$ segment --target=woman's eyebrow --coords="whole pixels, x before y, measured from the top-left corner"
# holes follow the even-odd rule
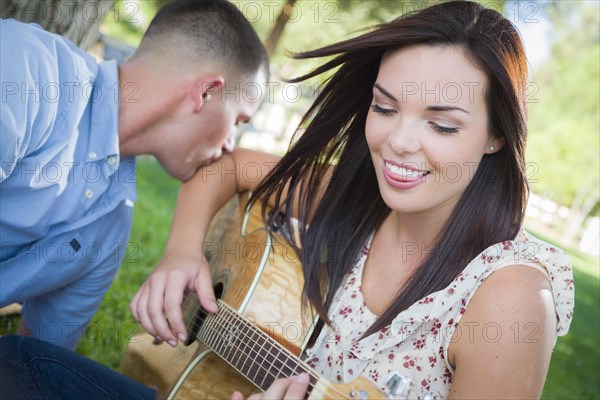
[[[469,114],[469,112],[462,108],[454,106],[428,106],[427,109],[429,111],[439,112],[448,111],[453,111],[458,110],[463,112]],[[374,83],[374,87],[384,95],[392,100],[397,102],[397,100],[390,92],[383,88],[380,84],[376,83]]]
[[[382,86],[375,82],[373,86],[377,89],[383,94],[393,100],[397,102],[397,99],[389,92],[385,89],[381,87]]]
[[[465,113],[469,114],[470,113],[460,107],[452,106],[428,106],[427,109],[429,111],[439,112],[442,111],[452,111],[457,110],[462,111]]]

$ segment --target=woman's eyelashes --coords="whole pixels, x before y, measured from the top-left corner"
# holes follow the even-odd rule
[[[377,104],[372,104],[371,107],[372,111],[383,115],[386,116],[392,115],[396,113],[396,110],[394,109],[383,108]]]
[[[458,133],[460,129],[455,127],[449,127],[443,126],[433,122],[429,122],[430,125],[436,132],[447,135],[450,135]]]
[[[461,128],[444,126],[433,122],[429,122],[429,125],[438,133],[446,135],[450,135],[458,133]],[[371,105],[371,110],[376,113],[380,114],[384,116],[390,116],[395,114],[398,112],[394,109],[386,108],[382,107],[377,104]]]

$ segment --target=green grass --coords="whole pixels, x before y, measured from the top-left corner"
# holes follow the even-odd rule
[[[600,332],[600,274],[598,260],[572,248],[565,248],[568,252],[574,267],[575,295],[575,306],[574,317],[568,335],[559,338],[554,351],[546,383],[542,396],[543,399],[600,399],[600,350],[599,346]],[[557,243],[544,236],[534,233],[535,236],[561,247]]]
[[[128,251],[115,281],[77,348],[80,353],[112,368],[117,368],[128,340],[133,334],[137,326],[128,309],[128,303],[139,286],[161,258],[167,238],[177,194],[178,182],[168,177],[155,161],[145,158],[138,161],[138,198],[135,208],[134,224]],[[600,330],[600,285],[598,260],[571,248],[566,248],[574,265],[575,285],[575,316],[568,335],[558,339],[542,398],[547,399],[600,399],[599,377],[600,373],[600,352],[599,348]],[[18,322],[18,317],[0,318],[0,333],[13,333]],[[549,238],[533,233],[540,238],[564,248]]]
[[[137,330],[137,325],[128,308],[128,304],[137,290],[162,257],[167,239],[178,190],[179,182],[169,177],[152,158],[139,158],[138,163],[137,186],[138,198],[136,202],[133,226],[130,242],[118,274],[112,286],[107,293],[102,305],[96,314],[78,346],[76,351],[113,368],[117,367],[129,339]]]

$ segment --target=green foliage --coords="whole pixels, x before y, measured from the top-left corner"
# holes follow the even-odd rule
[[[137,47],[141,41],[143,35],[156,11],[167,1],[139,1],[117,0],[106,14],[101,28],[101,32],[106,35],[116,38],[132,46]]]
[[[528,162],[534,163],[536,167],[529,170],[536,171],[531,189],[563,204],[571,204],[579,188],[588,187],[597,193],[600,167],[600,64],[600,44],[598,40],[598,26],[600,26],[600,16],[595,5],[590,7],[583,2],[570,2],[561,4],[560,17],[551,11],[553,18],[556,36],[556,41],[552,50],[552,57],[534,73],[530,88],[536,91],[531,93],[529,105],[529,115]]]

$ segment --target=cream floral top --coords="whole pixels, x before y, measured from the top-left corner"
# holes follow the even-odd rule
[[[314,346],[306,351],[304,358],[309,365],[333,382],[348,382],[362,375],[370,379],[383,391],[389,394],[386,382],[392,373],[397,372],[404,381],[405,391],[400,382],[396,392],[407,398],[446,398],[453,378],[453,369],[447,360],[448,348],[454,333],[464,335],[470,333],[456,331],[458,323],[476,290],[491,273],[507,265],[524,264],[546,271],[550,279],[557,318],[557,335],[561,336],[567,333],[573,315],[574,297],[573,277],[570,262],[564,252],[521,231],[514,241],[502,242],[489,247],[469,263],[463,271],[449,286],[422,299],[398,315],[389,326],[359,341],[364,331],[378,318],[367,307],[361,292],[361,277],[371,238],[361,252],[356,264],[346,277],[336,294],[329,315],[336,329],[325,327],[321,332]],[[496,340],[499,334],[521,334],[524,341],[534,331],[529,327],[512,327],[510,332],[500,332],[501,326],[488,326],[475,327],[474,333],[486,335],[491,340]]]

